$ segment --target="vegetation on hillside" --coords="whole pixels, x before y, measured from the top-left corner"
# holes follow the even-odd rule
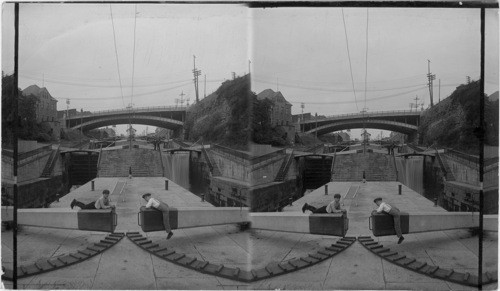
[[[277,146],[285,145],[287,141],[283,138],[285,134],[281,129],[271,126],[270,114],[271,110],[272,102],[268,100],[258,100],[255,93],[251,91],[249,74],[225,82],[213,93],[189,108],[185,124],[185,136],[187,140],[194,142],[201,139],[206,144],[211,143],[215,143],[238,149],[247,150],[249,142],[260,144],[271,144]]]
[[[186,139],[194,142],[201,139],[205,143],[216,143],[241,149],[245,149],[248,143],[250,132],[249,113],[251,92],[249,75],[224,82],[216,91],[188,109],[184,130]]]
[[[450,96],[426,111],[422,114],[421,123],[419,129],[420,143],[427,146],[434,145],[438,147],[447,147],[452,148],[470,153],[477,154],[479,149],[478,128],[480,124],[480,118],[479,113],[480,103],[479,80],[468,84],[459,86]],[[499,104],[498,100],[494,101],[484,98],[485,102],[484,129],[485,127],[484,140],[485,144],[494,146],[498,146],[499,114]]]
[[[42,125],[37,123],[36,118],[36,105],[38,101],[37,97],[33,95],[24,96],[19,88],[16,88],[14,84],[15,80],[13,75],[2,75],[2,146],[7,147],[11,147],[13,142],[13,129],[15,117],[14,107],[16,99],[16,89],[17,89],[18,103],[18,126],[17,135],[19,139],[29,140],[48,141],[52,140],[49,134],[50,129],[48,129]]]

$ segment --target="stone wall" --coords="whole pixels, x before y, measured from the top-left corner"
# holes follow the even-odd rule
[[[297,180],[289,180],[279,183],[272,183],[259,187],[252,189],[251,196],[251,211],[258,212],[281,211],[283,207],[290,204],[290,202],[295,200],[300,197],[300,190],[298,186]]]
[[[64,174],[47,179],[42,179],[34,181],[30,183],[26,183],[18,185],[18,208],[36,208],[49,207],[49,204],[54,201],[63,196],[69,192],[69,185],[67,175]],[[12,205],[13,201],[13,185],[9,183],[2,183],[2,205]]]
[[[453,158],[445,154],[444,157],[445,161],[449,166],[454,176],[456,181],[476,186],[479,186],[479,169],[478,164],[466,161]]]
[[[237,206],[249,207],[251,203],[250,198],[250,187],[244,184],[237,181],[231,181],[231,180],[218,177],[212,177],[209,189],[208,194],[205,198],[207,201],[216,206],[226,207]]]

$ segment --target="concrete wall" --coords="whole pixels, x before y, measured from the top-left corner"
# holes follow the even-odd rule
[[[32,180],[39,178],[42,173],[45,166],[51,154],[51,150],[38,153],[25,159],[19,161],[18,174],[18,182],[24,182]],[[2,156],[2,182],[13,182],[13,159],[6,156]]]
[[[216,151],[211,151],[212,157],[223,177],[237,180],[254,186],[272,182],[274,181],[283,162],[287,155],[283,153],[277,153],[266,160],[253,164],[248,160],[238,157],[233,156],[229,154]]]
[[[466,164],[461,161],[452,158],[446,155],[445,156],[445,161],[449,166],[452,171],[456,181],[476,186],[479,186],[479,168],[477,164],[471,163]]]
[[[261,162],[251,166],[249,170],[250,178],[249,182],[253,185],[260,185],[268,183],[273,182],[277,175],[280,168],[286,157],[286,155],[278,155],[280,156],[275,156],[270,159],[266,161]]]
[[[231,181],[231,180],[218,177],[212,177],[209,188],[208,193],[205,198],[207,201],[216,206],[240,206],[249,207],[251,203],[250,198],[250,186],[242,183],[235,180]]]
[[[300,196],[301,192],[298,186],[297,180],[287,180],[283,182],[277,182],[271,183],[257,187],[252,189],[250,201],[251,201],[251,210],[257,212],[278,211],[290,203],[290,197],[292,201],[296,200]]]
[[[18,186],[18,199],[19,207],[24,208],[33,208],[45,207],[49,203],[53,202],[59,197],[63,196],[69,192],[69,187],[67,175],[61,175],[46,179],[42,179],[29,183],[25,183]],[[2,182],[2,200],[6,200],[7,204],[11,205],[13,198],[13,188],[12,184]]]

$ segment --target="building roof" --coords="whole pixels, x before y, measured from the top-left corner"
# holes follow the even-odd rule
[[[57,100],[53,97],[51,95],[45,87],[41,88],[36,85],[32,85],[30,86],[29,86],[23,90],[22,89],[22,94],[26,96],[31,94],[37,97],[41,97],[45,96],[52,100],[53,101],[57,102]]]
[[[280,91],[276,92],[271,89],[267,89],[265,90],[264,90],[258,94],[257,95],[257,99],[261,100],[266,99],[268,99],[274,102],[278,102],[277,101],[284,103],[291,106],[291,102],[290,104],[284,97]]]

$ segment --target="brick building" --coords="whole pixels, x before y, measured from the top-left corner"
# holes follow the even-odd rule
[[[270,100],[273,104],[271,111],[271,126],[280,126],[285,130],[286,134],[286,138],[288,142],[292,142],[295,136],[295,127],[292,123],[291,104],[284,97],[281,92],[275,92],[271,89],[267,89],[257,94],[257,99],[262,100],[266,99]]]
[[[281,92],[275,92],[271,89],[266,89],[257,95],[257,98],[260,100],[268,99],[273,102],[272,112],[271,113],[271,124],[274,126],[286,126],[291,125],[292,120],[291,115],[291,105],[284,97]]]
[[[57,99],[53,98],[45,87],[41,88],[36,85],[32,85],[21,91],[24,96],[32,95],[37,96],[38,100],[36,107],[36,119],[38,123],[49,121],[47,122],[55,122],[58,120],[57,115]]]

